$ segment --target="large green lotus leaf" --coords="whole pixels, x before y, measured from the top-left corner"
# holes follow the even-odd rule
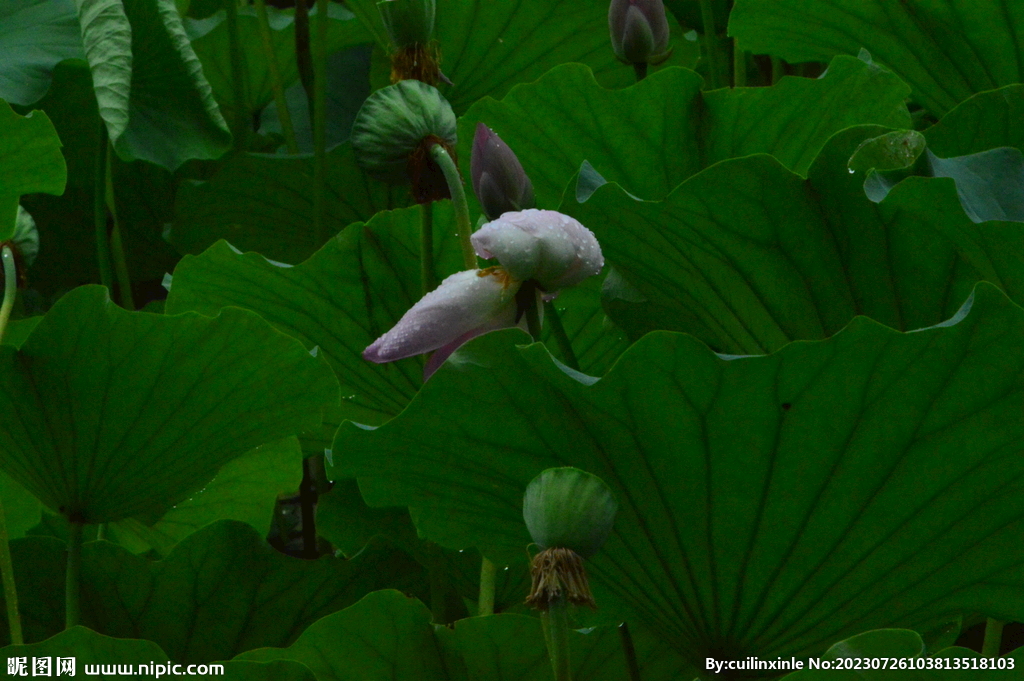
[[[175,204],[176,216],[168,239],[183,253],[199,253],[220,239],[225,239],[243,251],[255,251],[282,262],[297,263],[309,257],[323,244],[315,243],[313,232],[313,158],[307,155],[297,157],[257,154],[240,154],[226,161],[208,182],[193,184],[186,183],[179,190]],[[329,152],[325,204],[325,232],[332,236],[350,223],[370,220],[377,212],[411,205],[412,201],[408,187],[395,187],[370,179],[357,164],[350,144],[346,142]]]
[[[561,370],[542,346],[513,347],[526,337],[516,329],[486,334],[463,347],[434,375],[402,414],[374,431],[343,423],[334,446],[337,476],[356,477],[370,506],[409,505],[421,536],[451,548],[477,547],[496,562],[514,561],[531,539],[521,518],[525,485],[542,469],[571,465],[596,474],[611,486],[620,506],[612,537],[586,567],[591,577],[697,665],[708,655],[734,659],[815,654],[835,640],[876,627],[925,627],[954,612],[979,612],[1010,621],[1024,616],[1024,462],[1019,455],[1024,428],[1024,356],[1017,341],[1024,332],[1024,312],[990,284],[981,283],[954,322],[914,333],[900,333],[861,316],[827,341],[794,343],[769,356],[719,357],[690,335],[656,332],[633,345],[601,380]]]
[[[186,538],[163,561],[149,562],[107,542],[88,543],[83,550],[83,623],[108,635],[155,640],[175,661],[202,662],[228,658],[255,647],[290,645],[303,630],[319,619],[354,603],[370,591],[383,588],[421,591],[426,588],[421,567],[406,555],[389,548],[371,547],[349,561],[327,558],[312,562],[281,555],[249,526],[231,521],[220,521]]]
[[[231,136],[183,27],[173,0],[77,0],[86,57],[90,65],[99,108],[115,150],[125,160],[144,159],[174,171],[188,159],[215,159],[230,147]]]
[[[224,465],[203,489],[174,507],[155,522],[145,518],[130,518],[108,525],[106,537],[136,553],[153,549],[166,556],[172,546],[197,530],[220,519],[236,520],[249,524],[264,538],[269,533],[278,495],[298,490],[302,476],[302,452],[296,437],[292,437],[262,445]]]
[[[418,357],[380,365],[362,359],[363,350],[394,325],[421,296],[419,262],[420,207],[379,213],[365,224],[352,224],[307,260],[294,267],[280,267],[256,253],[239,254],[222,241],[197,257],[185,256],[175,270],[166,310],[171,314],[191,309],[211,316],[226,305],[251,309],[286,333],[299,339],[308,348],[319,347],[341,382],[342,408],[334,416],[372,425],[380,424],[400,412],[422,385],[423,359]],[[461,252],[453,231],[454,217],[450,202],[434,203],[436,280],[461,269]]]
[[[0,7],[0,23],[4,28],[0,41],[0,98],[12,103],[27,105],[37,101],[49,87],[53,66],[65,59],[83,57],[82,40],[74,0],[6,0]]]
[[[24,535],[27,530],[38,524],[42,507],[38,500],[20,484],[4,473],[0,472],[0,498],[2,502],[7,534],[10,539],[18,538]]]
[[[887,130],[861,125],[836,135],[818,157],[806,180],[782,167],[774,158],[761,155],[723,162],[687,180],[662,202],[637,202],[613,184],[601,186],[585,204],[569,198],[561,208],[594,230],[606,257],[647,299],[670,315],[656,321],[661,328],[691,332],[719,352],[746,354],[774,351],[792,340],[822,338],[834,334],[860,313],[900,330],[928,327],[952,316],[978,280],[994,281],[1016,300],[1024,300],[1024,235],[1013,223],[974,224],[962,211],[952,179],[912,177],[897,185],[880,204],[869,201],[862,190],[863,175],[847,172],[846,163],[860,143]]]
[[[104,287],[75,288],[54,306],[20,349],[0,346],[0,467],[50,507],[79,522],[101,523],[141,514],[161,514],[211,479],[222,465],[260,444],[319,426],[323,407],[337,401],[337,383],[321,359],[313,358],[299,343],[277,331],[252,312],[229,308],[213,320],[193,314],[169,317],[147,313],[129,313],[111,303]]]
[[[549,2],[545,0],[508,0],[498,3],[487,0],[438,0],[435,36],[441,51],[441,69],[453,84],[439,86],[458,116],[483,97],[502,98],[514,85],[535,81],[552,68],[568,62],[587,64],[604,86],[618,88],[630,85],[636,80],[633,69],[617,61],[610,43],[608,23],[608,4],[606,0],[579,0],[575,2]],[[390,44],[374,0],[353,0],[347,4],[382,46]],[[677,23],[669,16],[674,52],[664,66],[693,66],[698,56],[696,44],[685,40]]]
[[[1024,33],[1024,6],[1013,0],[994,0],[980,4],[971,0],[908,0],[897,4],[886,0],[836,0],[828,3],[814,0],[737,0],[730,17],[729,32],[750,52],[779,56],[791,62],[825,61],[838,54],[857,54],[863,47],[909,84],[920,102],[939,117],[973,94],[1024,81],[1024,43],[1017,37]]]
[[[644,198],[662,198],[687,177],[720,160],[757,153],[769,153],[796,173],[805,174],[813,159],[832,134],[852,125],[871,123],[895,127],[911,127],[904,103],[908,90],[898,78],[852,57],[834,59],[827,77],[821,79],[785,78],[770,88],[723,89],[702,94],[700,77],[684,68],[658,71],[634,86],[622,91],[606,90],[598,84],[587,67],[574,63],[557,67],[534,83],[517,86],[501,102],[488,99],[475,103],[459,121],[460,161],[464,175],[469,178],[472,141],[478,121],[493,128],[518,156],[531,179],[539,206],[556,206],[568,181],[585,159],[605,178]]]
[[[451,628],[430,624],[430,613],[420,602],[390,590],[371,593],[350,608],[326,617],[311,626],[287,649],[261,649],[242,654],[236,659],[268,661],[285,659],[299,661],[312,669],[320,681],[460,681],[467,678],[479,681],[514,679],[521,681],[548,681],[552,674],[539,619],[509,614],[461,620]],[[571,662],[574,678],[598,681],[628,678],[616,630],[605,627],[587,635],[570,631]],[[638,663],[644,679],[683,678],[682,672],[693,672],[677,654],[645,633],[633,633]]]
[[[1006,146],[1024,150],[1024,126],[1019,125],[1024,116],[1024,85],[1014,84],[993,91],[983,92],[975,95],[960,104],[943,117],[940,121],[925,131],[929,147],[940,157],[949,157],[966,155]]]
[[[63,194],[67,176],[66,167],[61,151],[61,142],[49,118],[42,112],[33,112],[24,117],[17,115],[6,102],[0,101],[0,242],[10,239],[14,235],[19,199],[24,194],[42,192],[52,194]]]
[[[230,56],[228,28],[223,10],[212,17],[201,20],[185,19],[185,28],[191,39],[193,48],[202,64],[202,70],[225,116],[230,117],[234,104],[233,82]],[[238,11],[238,27],[245,83],[245,102],[248,120],[273,100],[273,86],[270,70],[260,35],[255,9],[248,6]],[[287,88],[298,80],[298,68],[296,59],[294,19],[291,12],[286,13],[274,7],[267,7],[273,52],[276,58],[283,87]],[[340,5],[330,4],[328,14],[327,53],[332,54],[347,47],[371,41],[372,37],[350,12]]]

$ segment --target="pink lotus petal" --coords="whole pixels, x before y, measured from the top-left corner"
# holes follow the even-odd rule
[[[599,273],[603,265],[603,257],[598,243],[592,232],[574,219],[555,211],[531,209],[517,212],[509,212],[486,224],[471,237],[477,254],[485,259],[495,258],[514,280],[518,281],[535,280],[548,292],[575,285],[588,277]]]
[[[409,310],[392,329],[379,338],[362,352],[364,359],[377,363],[384,363],[432,351],[450,345],[465,335],[514,325],[515,309],[514,298],[520,284],[511,280],[501,268],[491,268],[484,270],[470,270],[456,273],[445,279],[438,288],[426,295]]]

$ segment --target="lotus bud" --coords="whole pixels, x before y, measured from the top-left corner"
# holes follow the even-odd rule
[[[427,294],[408,311],[392,329],[372,343],[363,353],[363,358],[376,363],[383,363],[437,350],[425,369],[425,380],[460,346],[471,339],[488,331],[515,326],[516,322],[515,296],[521,284],[512,280],[503,269],[496,267],[483,270],[469,270],[450,275],[433,291]]]
[[[662,0],[611,0],[608,17],[612,45],[616,56],[621,62],[633,64],[646,63],[657,64],[666,60],[670,55],[669,41],[670,33],[664,6]]]
[[[582,559],[595,555],[611,532],[618,506],[610,488],[598,477],[576,468],[566,467],[545,470],[528,484],[524,498],[523,517],[533,540],[542,550],[533,559],[531,569],[533,584],[527,603],[545,611],[552,602],[563,598],[570,603],[595,607]]]
[[[15,224],[11,238],[5,241],[0,241],[0,247],[9,246],[12,252],[18,277],[18,288],[27,288],[27,268],[32,265],[39,251],[39,233],[33,218],[22,206],[18,205]],[[0,281],[2,281],[2,268],[0,268]],[[0,285],[0,292],[2,292],[2,285]]]
[[[574,219],[555,211],[531,209],[505,213],[501,217],[486,224],[471,237],[477,255],[486,259],[496,258],[513,279],[520,281],[534,280],[544,291],[551,292],[577,284],[589,277],[599,273],[604,263],[600,247],[592,232]]]
[[[478,123],[474,139],[471,158],[471,173],[474,190],[488,220],[494,220],[507,212],[535,208],[535,203],[532,185],[517,157],[495,132],[482,123]]]
[[[370,95],[359,110],[353,125],[351,141],[358,163],[369,173],[379,179],[396,184],[412,181],[414,198],[421,203],[451,197],[442,171],[430,158],[430,148],[434,143],[442,145],[454,159],[457,137],[455,116],[450,105],[434,87],[416,80],[404,80],[396,84],[379,90]]]
[[[435,24],[436,0],[381,0],[377,5],[392,46],[391,59],[392,64],[391,83],[409,79],[418,80],[433,86],[444,78],[440,71],[440,55],[433,37]]]

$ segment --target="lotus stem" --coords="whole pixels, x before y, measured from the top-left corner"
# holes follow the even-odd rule
[[[313,58],[314,82],[313,132],[314,138],[314,236],[316,248],[323,244],[325,237],[326,147],[327,37],[328,19],[328,0],[317,0],[316,35]]]
[[[11,644],[20,645],[24,643],[19,610],[16,584],[6,524],[6,519],[2,501],[0,499],[0,577],[2,577],[9,629],[11,634]],[[11,249],[4,247],[4,261]],[[0,339],[2,339],[2,328],[0,328]]]
[[[551,601],[547,609],[540,612],[542,623],[546,630],[546,638],[555,681],[571,681],[571,677],[569,653],[569,630],[567,604],[563,595]]]
[[[420,242],[421,250],[421,285],[423,296],[436,288],[434,273],[433,240],[433,202],[421,203],[421,238]]]
[[[83,535],[84,523],[69,520],[69,529],[68,552],[66,570],[66,591],[65,595],[66,609],[66,630],[79,624],[81,617],[81,607],[80,603],[81,593],[81,570]]]
[[[626,664],[629,676],[629,681],[641,681],[637,659],[634,646],[627,622],[622,622],[618,628],[623,649],[626,660]]]
[[[1,259],[5,285],[2,305],[0,305],[0,342],[2,342],[17,293],[17,272],[16,263],[13,252],[10,246],[4,244]]]
[[[712,0],[700,0],[706,54],[708,62],[708,70],[711,89],[717,89],[723,86],[720,77],[720,57],[718,50]]]
[[[224,0],[229,41],[229,49],[232,79],[234,118],[233,132],[234,136],[234,148],[238,150],[244,149],[246,145],[247,129],[249,125],[245,96],[245,75],[243,65],[243,55],[238,23],[238,7],[237,0]]]
[[[636,78],[636,82],[640,82],[642,80],[647,76],[648,70],[648,62],[634,62],[633,66]]]
[[[462,250],[465,270],[477,269],[477,260],[471,241],[471,226],[467,201],[460,174],[453,160],[446,150],[440,144],[433,144],[430,150],[434,162],[438,164],[445,176],[455,210],[456,224]]]
[[[299,152],[294,130],[286,100],[282,77],[273,46],[272,37],[265,0],[255,0],[255,4],[259,29],[264,56],[267,61],[275,103],[281,125],[282,131],[289,154],[298,154]]]
[[[746,52],[740,48],[738,39],[733,39],[733,83],[735,88],[746,87],[747,83],[746,60]]]
[[[981,653],[982,657],[997,657],[1000,653],[1002,632],[1005,622],[991,618],[987,618]]]
[[[480,580],[480,586],[478,604],[478,616],[488,616],[494,614],[496,570],[495,564],[485,557],[482,557]]]
[[[105,198],[109,214],[112,218],[113,227],[110,233],[110,247],[114,270],[118,286],[120,305],[127,310],[135,310],[131,281],[121,235],[120,224],[114,195],[112,174],[113,162],[112,147],[108,143],[106,169]]]
[[[111,263],[110,246],[107,224],[107,207],[106,200],[107,168],[109,139],[106,125],[101,116],[99,123],[99,129],[94,180],[94,222],[98,265],[101,284],[109,290],[113,290],[113,272]]]
[[[575,370],[580,371],[580,366],[578,360],[573,350],[571,343],[561,322],[560,317],[555,306],[554,301],[547,301],[544,303],[545,309],[545,316],[549,321],[549,328],[563,356],[566,365]]]

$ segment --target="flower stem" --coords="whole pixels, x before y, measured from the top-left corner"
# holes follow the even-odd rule
[[[771,77],[771,81],[774,86],[785,74],[783,63],[780,57],[773,56],[770,57],[772,70]]]
[[[534,342],[541,342],[541,325],[539,313],[539,307],[536,302],[536,291],[530,291],[531,299],[527,305],[525,312],[527,323],[527,328],[529,333],[532,337]]]
[[[740,48],[738,39],[733,39],[733,81],[734,87],[746,87],[747,83],[746,60],[746,52]]]
[[[648,62],[639,62],[637,63],[633,63],[633,66],[636,78],[636,82],[640,82],[642,80],[647,76],[648,68]]]
[[[640,676],[639,669],[634,646],[627,622],[622,622],[618,628],[627,666],[629,677],[629,681],[641,681]]]
[[[494,615],[496,569],[495,564],[485,557],[482,557],[480,580],[480,586],[478,604],[478,615],[483,616]]]
[[[424,296],[435,288],[433,246],[433,202],[421,203],[421,238],[420,242],[421,252],[421,284],[422,292]]]
[[[108,143],[107,152],[105,195],[105,199],[113,224],[110,234],[110,248],[114,271],[118,284],[119,300],[122,307],[127,310],[135,310],[131,280],[121,236],[120,224],[114,196],[112,172],[113,163],[112,146]]]
[[[723,86],[720,77],[720,57],[718,53],[717,40],[712,3],[712,0],[700,0],[706,56],[708,63],[708,69],[710,84],[710,89],[717,89]]]
[[[0,499],[0,573],[2,577],[9,629],[11,633],[11,644],[20,645],[24,643],[19,610],[16,585],[9,543],[9,536],[7,531],[5,513]],[[10,251],[8,247],[4,247],[4,259]],[[2,336],[2,328],[0,328],[0,336]]]
[[[555,681],[571,681],[569,653],[569,632],[567,604],[563,595],[550,602],[547,610],[542,610],[540,616],[544,627],[548,646],[549,657],[551,661],[554,674]]]
[[[111,264],[110,245],[107,227],[107,207],[106,200],[107,166],[109,140],[107,128],[105,122],[100,117],[97,151],[94,180],[94,222],[98,265],[101,284],[109,290],[113,290],[113,272]]]
[[[246,145],[246,134],[248,125],[245,95],[245,77],[243,65],[243,56],[238,21],[238,5],[237,0],[224,0],[229,42],[229,51],[231,67],[234,122],[233,131],[235,149],[244,149]]]
[[[273,47],[272,37],[265,0],[255,0],[255,4],[262,46],[267,64],[276,107],[287,149],[290,154],[298,154],[299,152],[294,130],[286,100],[280,68]]]
[[[314,237],[316,247],[321,247],[325,238],[326,149],[327,34],[328,22],[328,0],[317,0],[316,35],[313,45],[314,95],[313,133],[314,137]]]
[[[445,149],[439,143],[431,146],[431,156],[441,169],[445,176],[455,209],[457,229],[461,244],[465,270],[476,269],[477,265],[476,256],[470,239],[471,235],[471,226],[467,201],[461,177],[454,161]]]
[[[66,569],[66,630],[79,624],[81,615],[80,604],[81,570],[83,535],[84,524],[79,522],[69,521],[68,555]]]
[[[579,362],[574,352],[570,341],[562,324],[557,310],[553,301],[548,301],[544,303],[545,309],[545,316],[550,320],[550,329],[561,352],[566,365],[575,370],[580,371]]]
[[[1,261],[4,277],[4,292],[2,305],[0,305],[0,342],[2,342],[17,293],[17,277],[16,264],[11,246],[4,245],[2,251]]]
[[[1005,623],[999,620],[992,618],[987,618],[981,653],[982,657],[997,657],[1000,653],[1002,631]]]

